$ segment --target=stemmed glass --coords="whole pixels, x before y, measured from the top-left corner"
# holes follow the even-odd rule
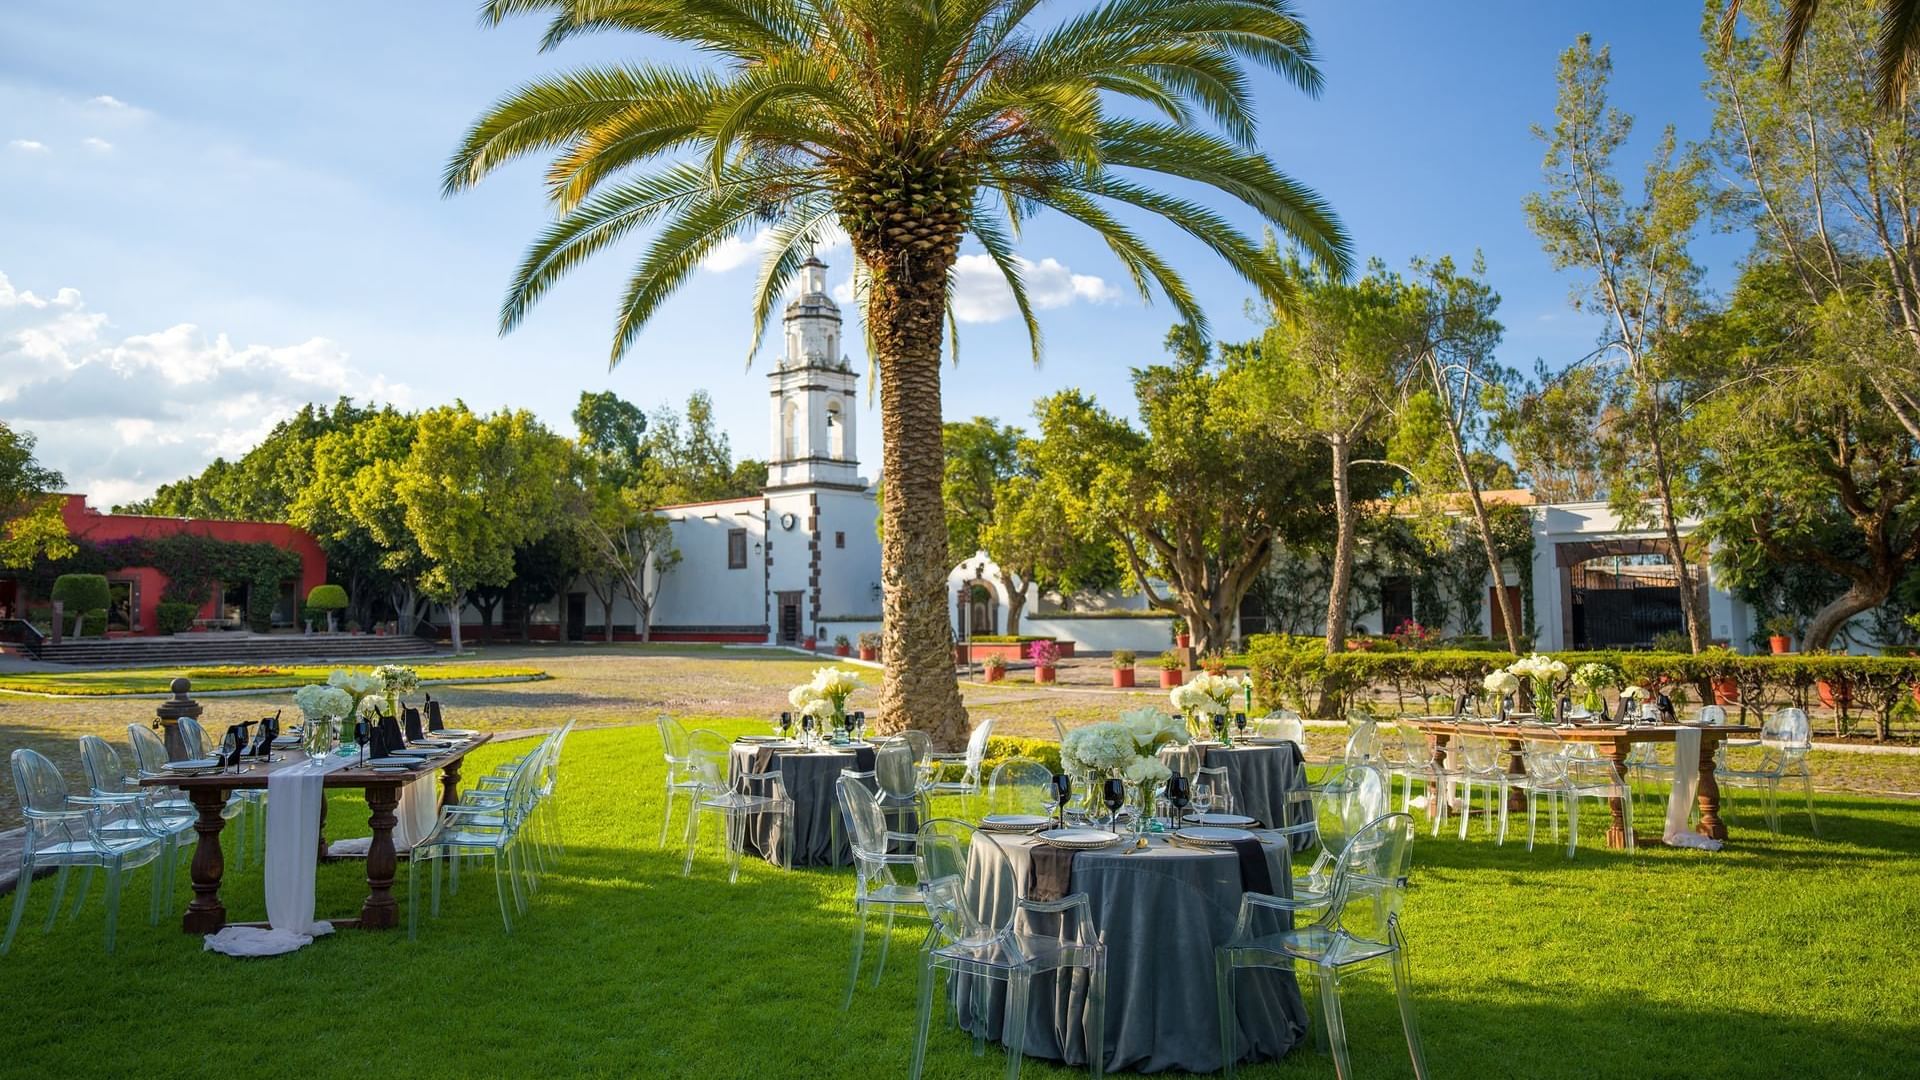
[[[371,740],[371,722],[364,718],[360,718],[355,721],[353,738],[359,749],[360,763],[364,764],[366,760],[366,749]]]
[[[814,724],[813,717],[803,714],[800,721],[802,730],[802,740],[803,746],[811,746],[812,742],[812,736]]]
[[[1238,712],[1235,717],[1235,726],[1241,739],[1245,738],[1248,725],[1248,718],[1246,712]]]
[[[1055,813],[1058,826],[1064,828],[1066,807],[1072,793],[1072,781],[1070,776],[1064,773],[1055,773],[1051,779],[1051,792],[1052,800],[1056,805]]]
[[[1125,781],[1119,778],[1108,778],[1102,784],[1102,800],[1108,811],[1107,823],[1110,827],[1117,824],[1119,810],[1126,802],[1126,788]]]
[[[1191,784],[1190,800],[1196,812],[1203,815],[1210,810],[1214,802],[1213,782],[1205,777],[1196,777]]]
[[[1175,811],[1171,816],[1171,828],[1177,832],[1180,823],[1191,800],[1191,789],[1189,780],[1184,774],[1174,773],[1167,780],[1165,793],[1168,801]]]
[[[783,738],[787,737],[792,725],[792,714],[789,712],[782,712],[779,716],[775,724],[777,733]]]

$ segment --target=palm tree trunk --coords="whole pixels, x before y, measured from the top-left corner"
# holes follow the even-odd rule
[[[879,706],[879,731],[890,732],[910,728],[927,732],[937,744],[957,748],[968,735],[967,715],[954,674],[952,638],[946,594],[947,534],[942,490],[943,452],[939,360],[943,341],[947,258],[884,252],[861,253],[871,273],[868,308],[880,390],[884,486],[882,491],[883,675]]]
[[[1336,515],[1337,535],[1329,594],[1325,639],[1328,653],[1336,655],[1345,651],[1351,585],[1354,541],[1352,497],[1348,479],[1350,448],[1343,437],[1332,439],[1333,470],[1332,475]]]

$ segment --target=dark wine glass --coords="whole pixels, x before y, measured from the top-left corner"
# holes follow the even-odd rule
[[[1055,773],[1051,779],[1051,791],[1053,800],[1056,805],[1056,815],[1059,825],[1064,827],[1064,817],[1066,805],[1070,799],[1072,790],[1072,781],[1070,776],[1064,773]]]
[[[360,749],[361,761],[365,761],[366,748],[371,740],[371,723],[365,718],[356,719],[354,727],[354,741]]]
[[[787,736],[792,726],[792,714],[789,712],[782,712],[779,717],[778,726],[779,734],[783,737]]]
[[[1244,738],[1248,724],[1248,718],[1246,712],[1238,712],[1235,717],[1235,726],[1239,734]]]
[[[1109,824],[1117,822],[1118,811],[1125,803],[1126,789],[1124,780],[1117,778],[1108,778],[1102,784],[1102,799],[1109,812]]]
[[[1187,777],[1175,772],[1168,779],[1166,785],[1166,795],[1169,803],[1176,812],[1171,816],[1173,828],[1177,829],[1190,802],[1190,784]]]

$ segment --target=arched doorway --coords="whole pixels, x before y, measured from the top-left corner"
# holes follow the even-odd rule
[[[1650,646],[1660,634],[1684,633],[1686,628],[1680,593],[1680,575],[1664,540],[1645,538],[1557,544],[1555,561],[1560,565],[1565,606],[1565,639],[1575,650]]]
[[[968,600],[966,612],[967,639],[997,635],[999,631],[998,605],[991,589],[983,582],[973,582],[968,587]]]

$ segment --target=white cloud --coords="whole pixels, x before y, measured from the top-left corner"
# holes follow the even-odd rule
[[[28,153],[50,153],[49,149],[44,143],[29,139],[13,139],[8,144],[9,148],[18,151]]]
[[[277,423],[311,401],[329,402],[338,396],[406,403],[408,388],[356,369],[342,346],[322,337],[291,345],[235,344],[224,334],[208,334],[188,323],[124,337],[111,333],[106,314],[87,310],[79,291],[62,287],[49,300],[15,286],[0,272],[0,414],[39,435],[41,460],[64,473],[69,489],[88,492],[99,507],[142,497],[159,484],[199,471],[214,455],[236,456],[249,450]]]
[[[763,227],[750,237],[731,236],[714,247],[702,261],[701,266],[704,270],[720,273],[728,272],[750,262],[757,267],[762,257],[772,245],[773,234],[771,227]],[[849,245],[848,236],[834,223],[824,230],[814,250],[826,262],[830,254]]]
[[[83,145],[89,149],[101,153],[110,152],[113,148],[113,144],[105,139],[90,136],[81,140]]]
[[[952,301],[955,318],[960,322],[977,323],[997,322],[1015,316],[1018,310],[1004,277],[990,256],[983,254],[960,255],[955,268],[956,282]],[[1118,299],[1120,291],[1098,276],[1076,273],[1056,259],[1048,257],[1036,262],[1017,256],[1030,304],[1037,309],[1060,308],[1076,302],[1109,303]]]
[[[89,104],[111,109],[125,109],[129,107],[127,103],[110,95],[102,94],[89,99]]]
[[[831,297],[840,304],[853,304],[855,297],[852,279],[849,278],[829,288]]]

